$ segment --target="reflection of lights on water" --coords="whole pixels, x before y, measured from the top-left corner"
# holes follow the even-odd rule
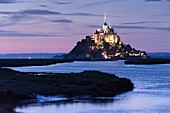
[[[32,59],[32,57],[28,57],[28,59]]]

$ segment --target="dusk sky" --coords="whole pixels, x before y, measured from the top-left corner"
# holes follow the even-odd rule
[[[100,29],[103,23],[103,17],[105,11],[107,14],[107,23],[114,28],[114,29],[120,36],[122,40],[125,44],[129,44],[133,47],[140,50],[144,50],[148,52],[170,52],[170,0],[0,0],[0,53],[40,53],[44,52],[49,53],[64,52],[68,52],[75,46],[77,42],[84,38],[87,35],[92,35],[98,27]]]

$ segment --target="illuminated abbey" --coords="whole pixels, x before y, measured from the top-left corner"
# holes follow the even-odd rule
[[[104,23],[102,27],[104,29],[97,29],[95,34],[94,32],[94,35],[91,36],[91,39],[95,41],[96,44],[101,45],[102,44],[102,40],[103,40],[111,45],[115,45],[113,44],[118,43],[120,42],[121,44],[120,37],[116,34],[118,33],[114,33],[114,29],[112,27],[108,26],[106,20],[106,16],[104,19]]]
[[[135,50],[137,49],[133,48],[128,44],[124,44],[121,40],[120,36],[116,33],[115,33],[113,28],[108,25],[106,19],[107,19],[105,15],[104,17],[104,22],[101,29],[97,29],[95,33],[94,34],[90,36],[86,36],[86,39],[82,39],[81,42],[77,42],[77,45],[73,48],[71,52],[66,55],[65,58],[70,59],[95,59],[93,60],[102,59],[125,59],[134,58],[147,59],[148,57],[145,51]]]

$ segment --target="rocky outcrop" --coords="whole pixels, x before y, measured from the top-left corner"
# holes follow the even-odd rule
[[[136,49],[131,47],[131,45],[127,44],[127,45],[122,43],[122,44],[115,43],[114,45],[111,45],[107,42],[102,41],[104,42],[99,46],[101,47],[97,47],[97,46],[87,35],[86,39],[82,39],[82,41],[81,42],[77,42],[77,45],[69,52],[71,53],[66,54],[64,58],[67,59],[95,59],[93,60],[102,59],[129,59],[133,58],[140,59],[147,59],[149,58],[146,52],[144,51],[136,50]],[[94,49],[93,50],[91,49],[90,48],[91,45],[94,45]]]
[[[105,19],[102,29],[97,29],[95,33],[94,34],[90,36],[86,36],[86,39],[82,39],[81,41],[77,42],[76,46],[69,52],[71,53],[66,54],[64,58],[67,59],[88,59],[92,60],[111,59],[133,59],[148,59],[149,57],[145,51],[136,50],[135,48],[132,48],[130,44],[124,44],[121,40],[120,36],[116,33],[115,33],[113,28],[107,25],[106,21]]]

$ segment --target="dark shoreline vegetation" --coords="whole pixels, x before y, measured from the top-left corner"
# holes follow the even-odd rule
[[[123,63],[125,64],[129,64],[127,65],[134,64],[140,64],[138,65],[147,64],[170,64],[170,59],[130,59],[128,60],[127,60]]]
[[[86,71],[79,73],[62,74],[46,73],[24,73],[5,68],[0,68],[0,112],[7,113],[13,113],[13,109],[17,104],[19,101],[32,99],[36,99],[36,94],[44,95],[48,96],[49,95],[63,95],[66,97],[71,98],[77,96],[83,96],[87,95],[93,97],[98,97],[102,96],[107,97],[112,97],[118,94],[129,91],[133,90],[133,84],[129,79],[116,77],[115,75],[111,74],[109,74],[97,71]]]
[[[69,62],[73,62],[73,60],[59,59],[55,59],[49,58],[51,59],[0,59],[0,67],[14,67],[29,66],[38,66],[49,65],[59,63]]]

